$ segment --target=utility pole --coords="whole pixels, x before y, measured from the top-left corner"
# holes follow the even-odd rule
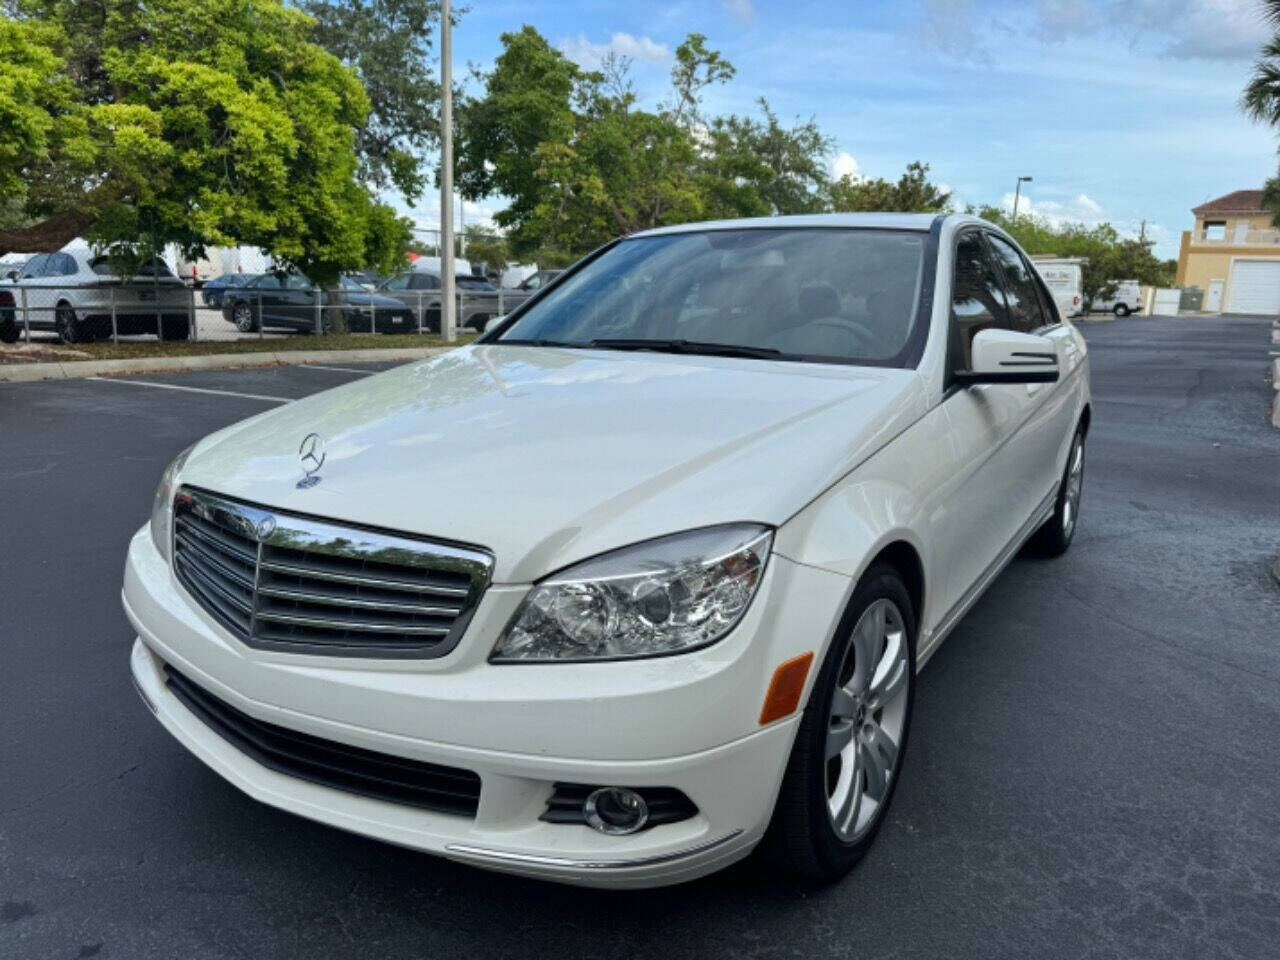
[[[1146,221],[1144,218],[1141,222],[1140,233],[1140,242],[1145,244],[1145,231]]]
[[[441,71],[441,238],[440,252],[441,272],[441,333],[447,342],[456,341],[456,313],[453,215],[453,138],[451,63],[451,0],[441,0],[441,27],[440,31]]]
[[[1020,190],[1022,182],[1030,182],[1033,178],[1030,176],[1019,176],[1016,181],[1015,192],[1011,221],[1016,220],[1020,197]]]

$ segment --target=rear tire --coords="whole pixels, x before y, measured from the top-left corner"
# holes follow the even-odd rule
[[[816,679],[798,731],[761,853],[788,871],[815,880],[831,882],[848,873],[869,850],[891,806],[906,749],[914,696],[916,621],[908,590],[896,569],[878,562],[862,577]]]
[[[1116,304],[1113,309],[1113,312],[1116,317],[1127,317],[1131,312],[1128,306],[1124,304]]]
[[[75,313],[74,309],[68,304],[64,302],[57,305],[55,312],[55,329],[61,340],[67,344],[82,342],[85,338],[83,328]]]
[[[1056,500],[1053,514],[1032,537],[1030,545],[1033,552],[1044,557],[1059,557],[1069,548],[1078,525],[1079,513],[1083,484],[1084,458],[1084,432],[1082,427],[1078,427],[1074,435]]]
[[[8,344],[14,343],[18,340],[20,331],[16,322],[12,315],[0,319],[0,342]]]

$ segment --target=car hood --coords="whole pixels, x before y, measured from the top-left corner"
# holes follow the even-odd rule
[[[475,344],[289,404],[207,437],[187,461],[179,481],[280,509],[485,547],[495,555],[495,582],[527,582],[600,552],[667,533],[724,522],[749,521],[779,525],[922,414],[926,405],[922,385],[914,371],[713,357]],[[326,441],[319,484],[301,489],[300,443],[313,432]]]

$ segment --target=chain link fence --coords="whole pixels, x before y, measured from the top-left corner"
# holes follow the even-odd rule
[[[206,305],[200,292],[181,283],[37,286],[29,284],[0,284],[0,342],[60,340],[68,345],[143,337],[168,341],[260,339],[297,334],[320,336],[339,334],[441,334],[441,298],[439,292],[416,290],[365,290],[350,282],[336,290],[325,290],[266,273],[245,286],[224,289],[215,306]],[[523,297],[510,291],[459,290],[457,297],[457,333],[480,333]]]

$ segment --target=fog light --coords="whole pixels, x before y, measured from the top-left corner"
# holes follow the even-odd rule
[[[629,834],[640,830],[648,820],[649,812],[647,803],[641,795],[630,789],[615,787],[609,787],[596,790],[589,795],[583,805],[584,816],[587,824],[594,829],[605,834],[618,835]]]

